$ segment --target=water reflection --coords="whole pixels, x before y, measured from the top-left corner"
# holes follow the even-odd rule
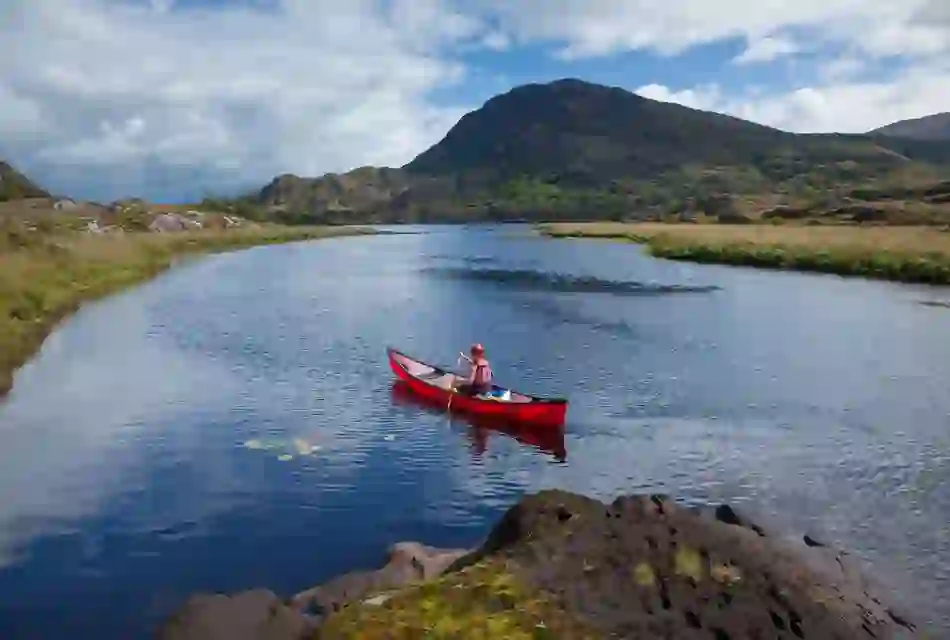
[[[950,341],[946,340],[948,309],[923,307],[920,300],[950,300],[950,290],[659,261],[625,244],[533,240],[480,229],[430,229],[419,235],[388,235],[260,248],[194,262],[143,287],[84,309],[52,336],[37,359],[19,372],[13,394],[0,407],[0,557],[0,638],[148,638],[156,620],[193,591],[228,592],[261,585],[287,595],[357,567],[377,565],[380,552],[397,540],[414,539],[441,546],[473,545],[524,492],[559,487],[606,500],[631,491],[666,492],[692,503],[729,502],[764,513],[784,531],[808,531],[873,563],[874,571],[921,603],[921,616],[950,631],[950,556],[947,424],[950,413]],[[524,393],[571,398],[567,431],[546,432],[446,412],[402,391],[385,364],[384,345],[397,345],[430,361],[475,341],[487,343],[495,372]],[[611,282],[721,288],[714,294],[641,296]],[[505,271],[449,277],[440,268]]]
[[[552,457],[559,462],[566,461],[567,453],[563,428],[540,428],[517,424],[492,416],[483,416],[472,414],[448,413],[442,403],[418,396],[405,382],[396,380],[391,387],[391,396],[394,406],[415,407],[433,414],[444,414],[449,422],[463,422],[467,427],[466,433],[471,442],[475,456],[479,457],[486,452],[489,440],[492,434],[500,434],[537,449]]]

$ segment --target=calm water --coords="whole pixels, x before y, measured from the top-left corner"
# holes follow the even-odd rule
[[[497,516],[525,491],[558,486],[608,499],[621,492],[665,491],[691,501],[728,500],[759,509],[792,532],[807,529],[858,552],[892,583],[932,609],[936,628],[950,629],[950,310],[920,306],[919,300],[950,299],[950,292],[819,276],[773,273],[655,261],[628,245],[535,239],[514,228],[430,228],[416,234],[321,241],[214,256],[173,270],[145,286],[86,308],[63,326],[21,373],[0,414],[0,638],[143,637],[192,590],[235,590],[264,584],[285,596],[347,570],[379,564],[389,543],[410,538],[445,546],[477,543]],[[486,343],[499,381],[533,393],[567,395],[571,401],[564,441],[527,443],[409,403],[394,393],[384,351],[388,344],[446,366],[474,339]]]

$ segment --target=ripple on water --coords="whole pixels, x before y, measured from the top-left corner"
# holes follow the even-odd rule
[[[287,594],[352,568],[376,565],[388,545],[403,538],[450,546],[475,544],[504,510],[524,492],[560,487],[608,500],[623,492],[665,492],[694,505],[717,500],[741,504],[780,520],[784,530],[808,530],[854,551],[922,602],[939,630],[950,630],[948,419],[950,415],[950,351],[944,314],[909,303],[905,287],[876,283],[655,261],[629,246],[528,240],[480,230],[435,229],[428,233],[267,248],[192,264],[118,300],[92,305],[54,336],[52,346],[20,374],[0,417],[8,457],[0,472],[0,637],[148,637],[151,623],[191,591],[230,590],[261,584]],[[555,438],[478,424],[398,399],[385,358],[385,345],[398,346],[433,362],[448,361],[475,340],[486,343],[499,381],[528,392],[570,397],[566,434]],[[300,440],[320,448],[303,455]]]

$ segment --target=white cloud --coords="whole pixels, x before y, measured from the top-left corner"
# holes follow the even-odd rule
[[[827,82],[834,82],[854,78],[869,70],[868,63],[865,59],[851,55],[843,55],[832,59],[821,66],[819,73],[822,79]]]
[[[664,102],[671,102],[698,109],[711,109],[720,99],[720,92],[716,86],[706,86],[676,91],[664,85],[651,84],[637,88],[636,93],[646,98]]]
[[[443,135],[465,109],[435,108],[426,99],[427,92],[462,78],[462,67],[438,55],[447,44],[479,34],[478,21],[446,10],[436,1],[398,0],[385,10],[373,0],[347,2],[287,0],[270,10],[230,4],[226,8],[174,10],[171,2],[130,4],[106,0],[13,0],[0,26],[5,53],[0,59],[0,153],[69,183],[93,182],[86,172],[110,168],[109,179],[124,189],[142,188],[143,165],[201,168],[212,186],[259,183],[282,171],[314,174],[366,164],[400,165]],[[25,123],[34,135],[10,136]]]
[[[781,57],[796,53],[800,47],[791,39],[779,36],[767,36],[760,39],[750,41],[745,51],[733,60],[737,64],[745,64],[769,62]]]
[[[487,33],[482,41],[483,46],[491,50],[498,51],[503,51],[508,49],[511,43],[508,37],[504,34],[497,31]]]
[[[368,164],[401,165],[441,137],[473,103],[450,107],[434,103],[431,93],[474,76],[498,75],[498,68],[465,68],[457,58],[479,48],[518,55],[518,46],[542,45],[561,58],[564,76],[575,75],[570,60],[638,49],[669,56],[700,45],[733,39],[747,44],[732,66],[723,60],[720,84],[674,91],[667,77],[652,78],[657,96],[799,130],[853,130],[950,108],[940,82],[947,77],[940,61],[950,58],[950,13],[942,0],[885,3],[878,0],[761,0],[751,5],[743,0],[671,0],[658,4],[648,0],[357,0],[235,0],[203,6],[171,0],[5,0],[0,6],[0,154],[59,191],[104,198],[135,194],[191,197],[206,189],[254,188],[280,172],[314,175]],[[797,86],[764,97],[739,89],[753,61],[758,69],[805,52],[813,58],[824,51],[838,56],[820,67],[818,77],[796,77]],[[890,81],[867,82],[869,71],[895,60],[903,65]],[[772,85],[783,75],[777,66]]]
[[[918,18],[922,13],[944,11],[938,0],[908,0],[902,3],[889,3],[874,0],[760,0],[752,4],[744,0],[668,0],[659,4],[649,0],[527,0],[517,3],[501,0],[482,0],[482,4],[504,16],[503,25],[521,41],[551,41],[565,44],[561,54],[569,58],[596,56],[628,50],[649,49],[662,54],[676,54],[694,46],[716,42],[728,38],[745,38],[754,42],[792,28],[807,32],[812,40],[852,44],[867,55],[928,54],[950,51],[947,22],[923,21]]]
[[[944,65],[929,65],[905,71],[888,80],[876,81],[831,83],[800,87],[788,91],[761,95],[748,94],[726,95],[716,84],[683,90],[674,90],[662,85],[652,84],[637,89],[637,93],[653,99],[677,103],[696,108],[721,112],[783,129],[799,132],[826,132],[859,133],[902,119],[924,116],[950,107],[950,68]]]

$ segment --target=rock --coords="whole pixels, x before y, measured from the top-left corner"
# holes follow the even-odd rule
[[[464,572],[492,566],[509,574],[530,593],[592,628],[594,635],[582,637],[670,638],[882,638],[912,637],[915,630],[907,615],[884,605],[848,554],[826,547],[808,546],[801,535],[792,541],[772,535],[727,504],[711,509],[687,509],[663,495],[622,496],[609,505],[562,491],[547,491],[524,498],[504,515],[480,548],[457,561],[448,571],[464,582]],[[422,601],[397,594],[372,614],[373,629],[384,627],[388,619],[425,619]],[[360,632],[361,604],[327,620],[332,629],[349,628],[358,630],[344,637],[384,637]],[[538,609],[534,604],[514,607],[525,612]],[[437,598],[452,598],[451,592],[438,592]]]
[[[162,233],[173,232],[178,232],[186,230],[187,226],[182,218],[172,214],[163,213],[156,216],[148,226],[149,231]]]
[[[390,547],[387,565],[378,570],[354,572],[343,575],[327,583],[299,593],[291,599],[290,604],[295,611],[319,617],[338,610],[350,603],[365,599],[384,591],[397,589],[412,583],[437,577],[447,570],[457,560],[467,554],[470,550],[448,550],[425,546],[415,542],[400,542]]]
[[[803,542],[809,547],[822,547],[826,546],[825,544],[816,540],[807,534],[803,535]]]
[[[720,637],[773,637],[778,632],[790,632],[792,637],[825,638],[889,638],[913,628],[903,614],[892,615],[848,554],[825,547],[791,546],[769,535],[725,504],[717,507],[711,516],[680,508],[665,496],[625,496],[608,505],[558,492],[546,492],[529,497],[508,512],[488,540],[504,539],[508,544],[491,546],[490,553],[506,555],[523,581],[546,593],[558,595],[558,602],[608,636],[633,628],[659,628],[673,631],[671,637],[691,637],[695,628]],[[570,510],[571,518],[550,517],[564,509]],[[512,537],[511,518],[518,522],[517,535]]]
[[[443,551],[415,543],[399,543],[390,549],[388,564],[378,571],[351,573],[294,596],[285,608],[267,591],[241,610],[245,627],[294,633],[318,620],[317,637],[373,639],[389,637],[399,628],[402,637],[426,637],[427,632],[444,637],[696,638],[885,639],[919,637],[910,615],[889,605],[851,556],[809,536],[781,536],[754,524],[749,516],[726,505],[706,509],[686,508],[665,495],[627,495],[608,504],[562,491],[545,491],[525,497],[509,509],[477,549]],[[178,617],[177,633],[196,632],[222,617],[241,595],[196,603]],[[166,635],[166,639],[220,636]],[[293,637],[234,635],[230,637]]]
[[[203,227],[202,223],[177,214],[161,213],[156,216],[149,225],[148,229],[153,232],[178,232],[188,230],[197,230]]]
[[[144,200],[140,198],[130,198],[117,200],[107,205],[107,209],[114,213],[124,213],[134,211],[138,211],[143,212],[148,210],[148,203]]]
[[[230,597],[219,595],[196,595],[189,599],[180,612],[167,622],[158,636],[163,640],[298,640],[312,633],[315,625],[313,621],[283,605],[274,593],[261,589],[241,593]]]

